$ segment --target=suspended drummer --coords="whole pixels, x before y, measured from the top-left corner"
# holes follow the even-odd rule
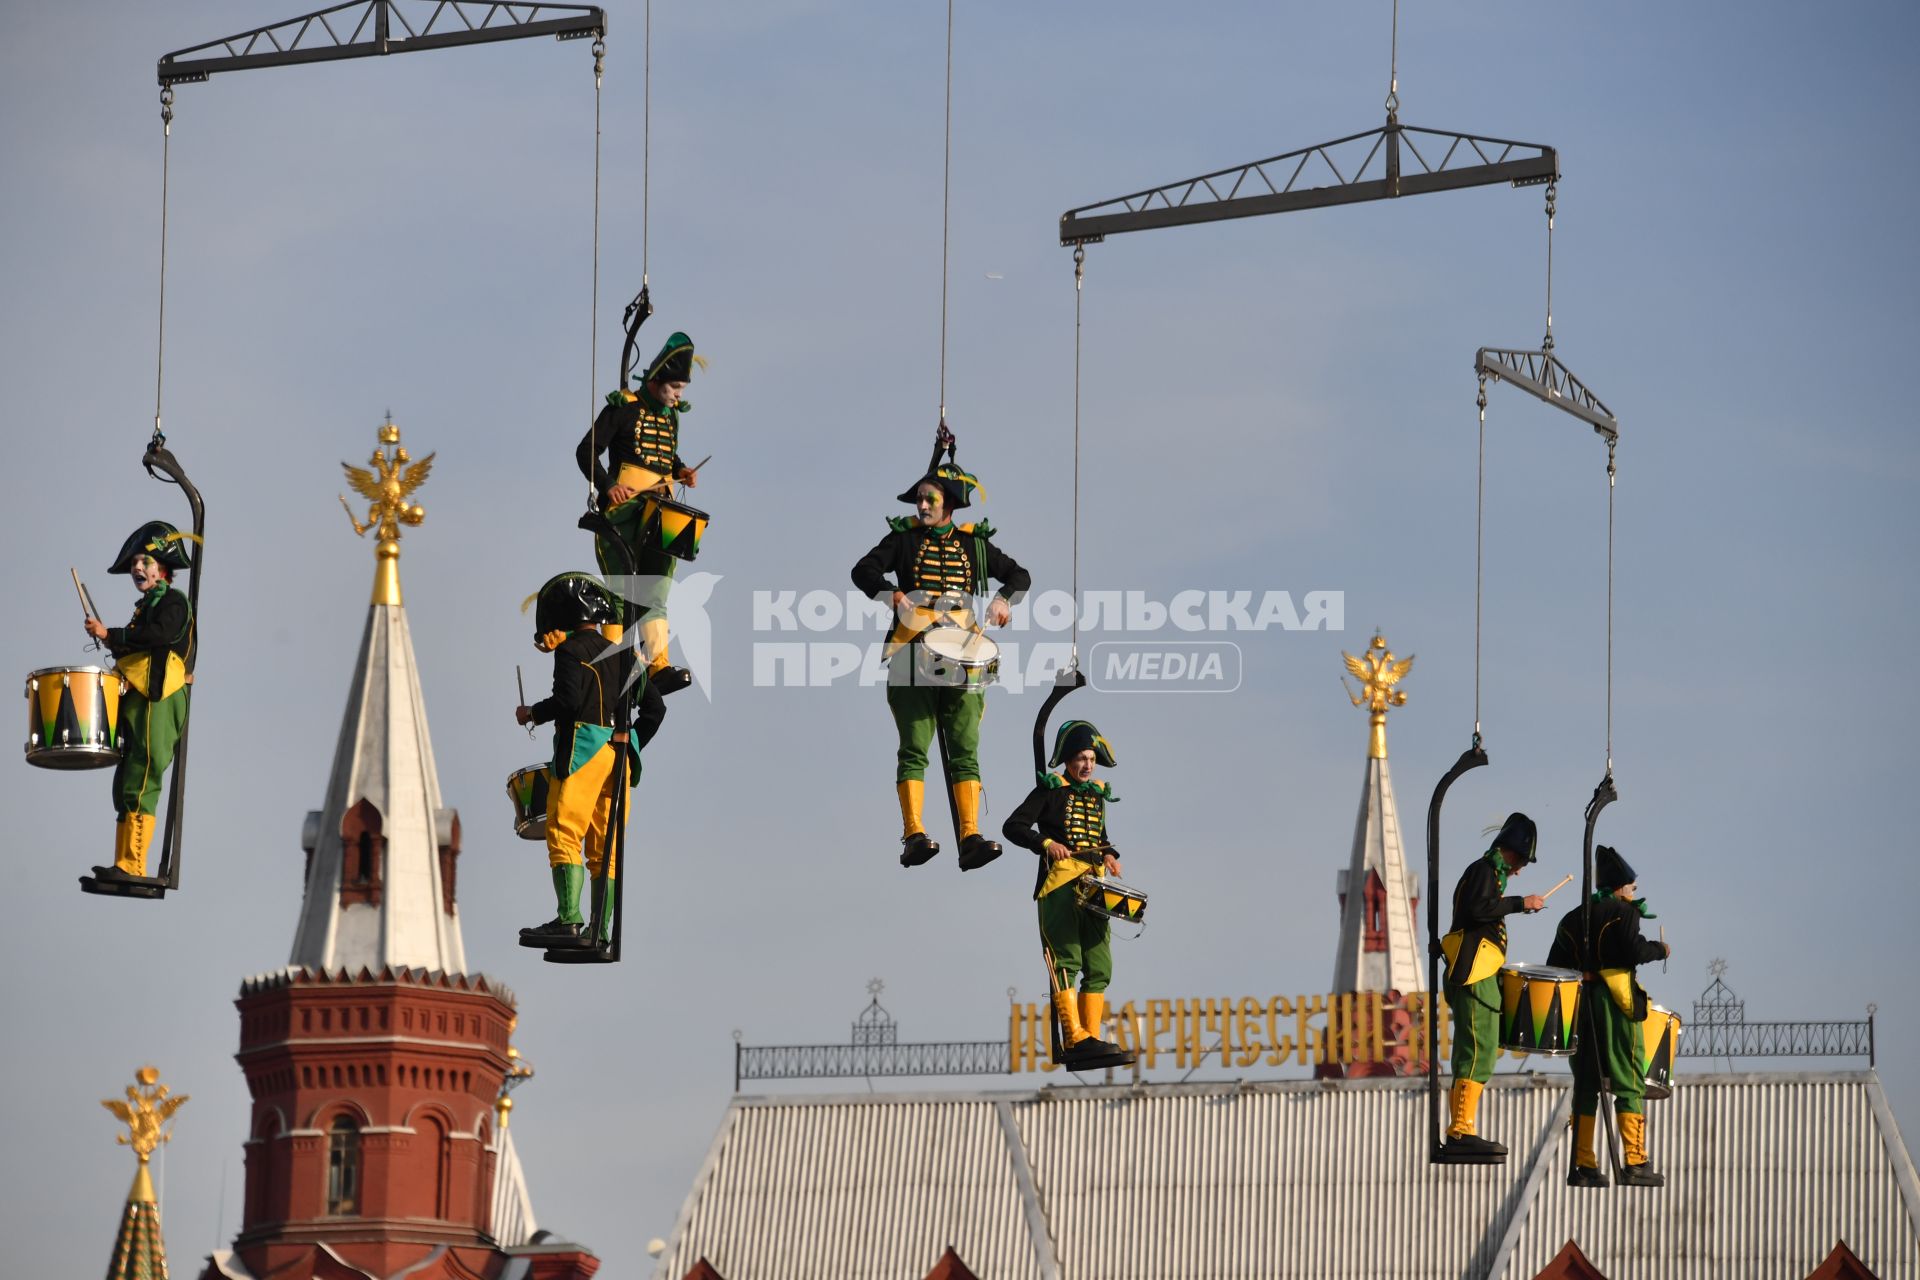
[[[532,946],[565,945],[580,938],[586,923],[581,907],[581,890],[590,873],[595,889],[607,895],[607,929],[611,928],[612,888],[620,869],[613,861],[610,847],[617,753],[627,751],[629,786],[638,783],[639,751],[658,729],[665,707],[642,673],[635,689],[626,688],[635,666],[632,652],[614,647],[601,630],[616,615],[613,594],[597,579],[584,573],[565,573],[548,580],[535,599],[535,646],[554,657],[553,694],[531,706],[516,707],[517,723],[554,725],[554,745],[548,801],[546,842],[557,910],[553,921],[521,930],[522,943]],[[618,702],[625,696],[639,704],[630,733],[616,730]]]
[[[942,620],[970,629],[974,624],[971,600],[987,594],[990,580],[1001,584],[985,608],[988,626],[1005,626],[1014,603],[1030,586],[1030,574],[990,541],[994,531],[988,523],[957,524],[954,514],[968,507],[978,479],[950,463],[939,463],[938,448],[927,474],[897,499],[916,507],[915,518],[889,518],[890,532],[852,567],[852,581],[865,596],[890,603],[897,620],[888,642],[888,703],[898,734],[896,789],[903,824],[901,866],[914,867],[937,855],[941,846],[927,834],[923,821],[924,779],[930,745],[940,738],[960,844],[959,865],[964,872],[984,865],[1000,855],[1002,846],[979,832],[982,788],[977,751],[985,688],[926,682],[915,661],[925,631]]]
[[[1083,909],[1075,890],[1082,877],[1120,876],[1119,854],[1107,837],[1104,808],[1118,799],[1107,783],[1094,777],[1094,768],[1115,766],[1111,745],[1090,721],[1069,720],[1058,729],[1049,766],[1061,772],[1042,772],[1039,782],[1003,824],[1002,833],[1010,841],[1039,855],[1034,894],[1042,943],[1049,967],[1052,995],[1064,1050],[1061,1066],[1077,1071],[1129,1063],[1132,1055],[1099,1038],[1113,968],[1108,917]]]
[[[117,730],[124,752],[112,779],[116,826],[113,866],[93,868],[96,880],[121,882],[148,877],[148,856],[157,823],[156,815],[163,778],[185,725],[188,711],[188,679],[195,643],[195,625],[187,593],[172,587],[173,574],[193,568],[185,544],[196,537],[162,521],[150,521],[131,534],[108,572],[128,575],[139,597],[127,626],[110,628],[91,616],[84,623],[88,635],[103,643],[116,660],[115,669],[127,684],[119,705]]]
[[[1525,813],[1514,812],[1505,820],[1488,851],[1467,868],[1454,889],[1452,925],[1441,946],[1447,960],[1445,995],[1452,1013],[1452,1082],[1446,1150],[1455,1155],[1505,1157],[1508,1148],[1476,1134],[1477,1111],[1483,1087],[1490,1078],[1500,1049],[1498,976],[1507,948],[1506,916],[1519,912],[1538,912],[1545,904],[1540,896],[1509,896],[1506,891],[1510,877],[1536,860],[1537,829]]]
[[[1590,903],[1572,910],[1560,921],[1547,964],[1583,972],[1579,1035],[1572,1061],[1574,1084],[1575,1154],[1567,1182],[1572,1187],[1605,1187],[1609,1183],[1597,1160],[1596,1122],[1602,1079],[1613,1095],[1623,1155],[1620,1183],[1627,1186],[1663,1186],[1665,1178],[1650,1165],[1646,1146],[1643,1024],[1648,1015],[1649,997],[1634,973],[1638,966],[1667,958],[1671,950],[1665,942],[1642,938],[1640,920],[1655,917],[1638,893],[1636,872],[1615,849],[1601,845],[1595,849],[1595,892]]]
[[[678,560],[647,537],[646,499],[669,497],[673,482],[697,486],[697,470],[684,465],[678,455],[680,419],[692,406],[684,399],[695,365],[706,366],[687,334],[675,331],[648,365],[639,391],[615,390],[576,450],[577,463],[600,496],[599,505],[628,548],[642,586],[637,598],[623,599],[615,592],[615,616],[609,620],[608,639],[621,640],[626,622],[639,622],[652,685],[662,694],[675,692],[692,682],[689,671],[668,664],[668,598]],[[620,560],[596,537],[596,555],[603,575],[623,573]]]

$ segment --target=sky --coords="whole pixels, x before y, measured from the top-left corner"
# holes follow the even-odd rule
[[[603,105],[597,347],[594,341],[594,91],[587,46],[539,41],[222,76],[178,90],[170,170],[163,425],[209,505],[185,885],[160,905],[81,897],[73,879],[112,847],[106,775],[5,771],[14,918],[0,936],[14,1102],[0,1229],[23,1271],[106,1255],[130,1170],[99,1107],[147,1060],[191,1098],[161,1170],[173,1267],[184,1274],[237,1228],[248,1098],[233,1054],[239,981],[284,964],[300,900],[302,818],[323,796],[374,567],[335,501],[389,410],[415,456],[438,455],[400,565],[445,798],[464,815],[460,908],[469,964],[514,988],[533,1081],[517,1094],[514,1129],[541,1224],[589,1244],[613,1276],[643,1273],[647,1238],[667,1235],[729,1101],[733,1045],[841,1042],[876,976],[905,1041],[997,1037],[1008,997],[1042,998],[1024,851],[960,878],[951,859],[899,869],[890,723],[877,687],[757,684],[756,646],[873,639],[870,633],[756,633],[755,593],[835,593],[924,465],[940,402],[944,5],[660,0],[653,13],[651,183],[642,183],[642,6],[612,6]],[[1920,1134],[1910,813],[1916,692],[1900,656],[1920,621],[1912,575],[1920,449],[1899,375],[1915,344],[1914,174],[1891,141],[1919,16],[1899,3],[1541,6],[1496,1],[1403,7],[1398,50],[1402,123],[1553,144],[1562,157],[1553,274],[1555,351],[1619,415],[1610,737],[1620,795],[1598,830],[1632,862],[1674,950],[1653,998],[1686,1013],[1719,956],[1751,1019],[1851,1019],[1877,1003],[1879,1069],[1904,1133]],[[1538,345],[1545,313],[1543,191],[1488,188],[1116,237],[1088,249],[1082,330],[1079,573],[1082,591],[1340,592],[1342,628],[1232,633],[1242,678],[1231,694],[1080,692],[1066,706],[1115,742],[1113,836],[1153,906],[1144,937],[1116,942],[1115,999],[1324,992],[1367,735],[1338,678],[1377,626],[1415,664],[1388,732],[1403,829],[1417,836],[1430,790],[1474,727],[1475,349]],[[1389,5],[1101,4],[959,3],[955,20],[946,411],[1002,545],[1049,591],[1073,585],[1074,295],[1062,210],[1379,126],[1388,77]],[[116,623],[132,594],[103,570],[132,527],[185,509],[138,468],[154,408],[161,162],[155,58],[290,13],[234,2],[92,5],[83,36],[64,10],[0,3],[0,410],[16,548],[0,572],[13,613],[0,670],[86,662],[69,564]],[[641,345],[684,328],[712,362],[690,389],[682,455],[714,455],[693,498],[714,517],[696,568],[713,575],[711,681],[672,700],[637,800],[623,965],[547,967],[513,937],[552,912],[541,849],[512,837],[503,780],[542,754],[513,724],[512,665],[544,670],[518,603],[554,571],[592,567],[572,447],[618,370],[620,312],[646,268],[659,309]],[[1605,450],[1589,428],[1507,386],[1488,393],[1481,719],[1493,764],[1455,785],[1442,834],[1448,885],[1494,821],[1523,808],[1542,828],[1534,892],[1577,868],[1583,808],[1607,761]],[[1033,692],[992,692],[981,747],[994,826],[1029,787]],[[1543,958],[1553,913],[1514,924],[1514,955]]]

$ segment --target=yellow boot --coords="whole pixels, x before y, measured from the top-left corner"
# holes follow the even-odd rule
[[[135,813],[128,816],[128,864],[125,868],[131,874],[143,877],[148,875],[148,853],[157,823],[156,814]]]
[[[1082,1025],[1075,992],[1069,989],[1055,992],[1053,999],[1060,1027],[1062,1045],[1064,1049],[1070,1049],[1088,1038],[1088,1033]]]
[[[119,815],[116,819],[114,839],[114,854],[113,861],[109,866],[95,865],[92,869],[95,877],[111,876],[116,873],[129,874],[130,856],[128,849],[130,830],[127,815]]]
[[[642,636],[639,648],[644,651],[650,681],[663,696],[687,687],[691,682],[691,673],[686,669],[670,665],[668,658],[669,622],[665,617],[656,615],[647,617],[640,625]]]
[[[1455,1079],[1450,1092],[1451,1123],[1448,1130],[1446,1149],[1458,1155],[1505,1158],[1508,1150],[1503,1145],[1478,1136],[1475,1130],[1478,1107],[1483,1088],[1481,1083],[1465,1079]]]
[[[1090,1037],[1098,1039],[1103,1028],[1105,1005],[1104,993],[1081,991],[1079,998],[1079,1010],[1082,1027]]]
[[[922,818],[924,783],[920,778],[897,781],[896,786],[903,826],[901,865],[909,867],[920,865],[938,854],[940,846],[925,833]]]
[[[1623,1167],[1620,1173],[1620,1184],[1624,1186],[1640,1186],[1659,1187],[1664,1185],[1664,1177],[1651,1167],[1647,1153],[1644,1114],[1622,1112],[1617,1117],[1623,1152]]]
[[[986,865],[1001,855],[1002,849],[998,843],[982,835],[979,828],[982,789],[979,780],[975,779],[954,782],[951,789],[957,816],[957,834],[960,841],[959,865],[961,870],[967,871]]]
[[[1567,1178],[1567,1185],[1577,1187],[1592,1187],[1603,1188],[1609,1185],[1609,1179],[1598,1169],[1596,1139],[1597,1125],[1595,1115],[1576,1115],[1574,1119],[1575,1145],[1573,1164]]]
[[[614,622],[601,623],[601,633],[612,645],[618,645],[624,637],[625,624]]]

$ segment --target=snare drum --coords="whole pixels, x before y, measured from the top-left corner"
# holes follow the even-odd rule
[[[117,728],[117,715],[125,684],[116,672],[94,666],[46,668],[29,673],[25,686],[28,720],[28,738],[24,746],[27,763],[40,767],[64,770],[87,769],[117,765],[123,755]]]
[[[1678,1040],[1683,1029],[1680,1017],[1660,1005],[1649,1003],[1647,1017],[1641,1022],[1643,1075],[1645,1080],[1645,1097],[1649,1099],[1664,1099],[1671,1096],[1674,1086],[1674,1060],[1678,1051]]]
[[[1501,1002],[1499,1037],[1502,1047],[1527,1053],[1549,1056],[1571,1056],[1577,1042],[1576,1021],[1582,976],[1578,971],[1534,965],[1507,964],[1498,973]]]
[[[542,763],[522,768],[509,775],[506,785],[507,792],[514,807],[514,829],[519,838],[543,842],[546,838],[548,799],[551,776],[549,765]]]
[[[707,513],[661,494],[649,494],[642,498],[642,538],[654,548],[680,560],[692,561],[697,557],[701,540],[709,521]]]
[[[914,648],[914,684],[922,686],[939,686],[981,691],[998,679],[998,645],[979,631],[952,625],[937,625],[925,631]]]
[[[1080,908],[1093,914],[1126,923],[1143,924],[1148,898],[1145,892],[1131,887],[1112,877],[1099,877],[1088,871],[1074,882],[1075,899]]]

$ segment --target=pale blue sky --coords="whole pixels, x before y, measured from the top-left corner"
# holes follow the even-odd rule
[[[758,1044],[839,1039],[878,974],[906,1039],[997,1036],[1008,986],[1040,996],[1024,853],[962,880],[948,858],[910,875],[896,867],[890,724],[877,689],[752,689],[752,591],[840,589],[925,458],[937,402],[942,4],[656,4],[651,341],[684,327],[714,360],[691,392],[687,456],[717,455],[698,492],[715,517],[699,567],[720,574],[714,699],[679,695],[646,768],[624,966],[584,971],[541,965],[511,935],[549,912],[539,849],[510,838],[502,780],[538,754],[511,723],[513,663],[538,664],[516,605],[551,572],[590,564],[570,450],[587,418],[592,89],[587,47],[539,42],[231,76],[180,89],[173,150],[166,427],[211,507],[188,887],[157,907],[81,898],[72,879],[111,847],[105,777],[4,772],[15,916],[0,940],[14,1041],[13,1165],[0,1222],[20,1267],[51,1273],[106,1251],[129,1170],[97,1105],[148,1058],[193,1099],[167,1161],[166,1230],[180,1274],[236,1227],[246,1106],[232,1001],[242,977],[283,964],[299,899],[301,816],[320,803],[373,565],[337,510],[338,460],[363,458],[385,409],[438,464],[402,565],[445,796],[465,817],[461,907],[470,962],[517,990],[533,1082],[514,1121],[541,1221],[596,1248],[611,1275],[642,1275],[646,1237],[666,1233],[727,1103],[734,1027]],[[1914,176],[1899,131],[1917,18],[1901,4],[1541,6],[1502,1],[1402,13],[1402,121],[1551,143],[1563,156],[1555,287],[1558,352],[1621,416],[1614,756],[1622,796],[1601,829],[1635,864],[1676,950],[1654,996],[1686,1011],[1718,954],[1753,1018],[1845,1018],[1880,1003],[1880,1068],[1908,1137],[1920,1133],[1910,768],[1914,422],[1900,379],[1915,342]],[[1092,589],[1344,590],[1347,631],[1246,636],[1246,683],[1234,698],[1076,697],[1121,751],[1114,830],[1157,918],[1117,955],[1117,999],[1324,991],[1366,736],[1336,677],[1376,624],[1418,661],[1390,736],[1405,829],[1472,728],[1473,350],[1536,344],[1541,330],[1542,192],[1489,189],[1117,238],[1088,251],[1081,582]],[[1067,586],[1073,293],[1054,225],[1062,209],[1376,126],[1386,85],[1387,2],[1315,7],[962,3],[957,24],[949,415],[1005,545],[1045,588]],[[152,66],[159,54],[286,14],[257,4],[90,5],[87,13],[0,5],[0,372],[15,535],[4,671],[82,660],[68,563],[114,616],[132,602],[101,570],[135,521],[178,513],[136,466],[151,418],[160,141]],[[1459,784],[1448,809],[1449,884],[1486,823],[1522,807],[1542,823],[1541,887],[1574,867],[1582,808],[1603,766],[1601,448],[1587,429],[1504,387],[1490,405],[1485,720],[1494,766]],[[641,6],[614,7],[606,88],[599,389],[613,378],[619,309],[639,281]],[[993,822],[1024,794],[1033,698],[995,695],[984,746]],[[1544,954],[1549,924],[1523,921],[1515,951]]]

